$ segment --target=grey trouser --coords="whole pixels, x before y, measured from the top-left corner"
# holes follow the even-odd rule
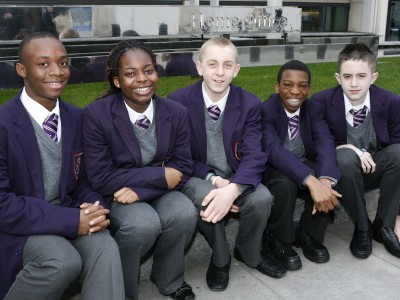
[[[125,205],[117,203],[113,203],[110,214],[111,228],[120,250],[125,287],[126,299],[138,299],[138,285],[141,259],[146,255],[155,244],[153,257],[152,276],[161,293],[167,295],[173,292],[182,285],[184,278],[184,250],[191,240],[197,223],[197,212],[190,200],[183,194],[177,191],[171,191],[149,202],[136,202],[132,204]]]
[[[120,257],[117,245],[107,229],[97,233],[78,237],[74,240],[68,240],[62,236],[50,235],[36,235],[28,238],[23,251],[23,269],[17,274],[16,278],[5,299],[10,300],[53,300],[60,299],[65,289],[73,282],[78,280],[82,286],[81,293],[82,299],[89,300],[110,299],[121,300],[125,299]]]
[[[262,238],[271,210],[273,203],[273,198],[268,189],[264,185],[259,184],[254,191],[239,198],[233,203],[239,207],[239,215],[240,221],[238,234],[236,238],[235,246],[243,258],[246,264],[252,267],[256,267],[260,261],[260,253]],[[230,257],[230,247],[225,235],[225,218],[216,223],[211,223],[199,220],[199,228],[206,238],[210,245],[213,251],[213,263],[219,267],[225,266],[228,262]],[[194,203],[198,211],[206,209],[201,204],[204,198],[209,192],[215,188],[210,182],[193,176],[186,184],[182,190]]]

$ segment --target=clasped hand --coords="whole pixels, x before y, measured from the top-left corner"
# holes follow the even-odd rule
[[[94,203],[83,203],[80,207],[80,221],[78,231],[78,235],[85,235],[94,233],[102,230],[106,228],[111,222],[106,218],[110,211],[99,204],[99,200]]]

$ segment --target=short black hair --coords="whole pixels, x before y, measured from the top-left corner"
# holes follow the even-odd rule
[[[59,40],[59,38],[55,35],[49,32],[34,32],[34,33],[27,35],[21,42],[19,46],[18,53],[19,62],[22,63],[23,57],[23,53],[26,47],[29,43],[31,41],[35,39],[48,38],[53,38],[57,40]]]
[[[293,70],[304,71],[308,76],[308,83],[311,84],[311,73],[307,65],[302,62],[298,60],[292,60],[288,62],[287,62],[281,66],[277,76],[277,81],[279,84],[282,78],[282,75],[285,70]]]

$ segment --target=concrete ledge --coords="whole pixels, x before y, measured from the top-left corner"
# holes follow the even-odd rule
[[[211,257],[211,250],[207,242],[204,237],[200,232],[196,232],[187,250],[185,257],[185,266],[186,270],[190,269],[201,264],[208,263]],[[233,251],[234,246],[239,224],[239,220],[235,218],[231,218],[227,221],[226,228],[226,237],[231,247],[231,251]],[[367,191],[365,195],[368,213],[376,211],[379,194],[379,189]],[[151,271],[152,261],[151,253],[148,258],[144,260],[141,266],[141,271],[140,280],[144,280],[149,279]],[[80,300],[81,298],[79,292],[79,286],[73,285],[64,295],[62,300]],[[335,222],[341,223],[343,222],[350,221],[350,218],[343,207],[339,205],[335,210]],[[299,219],[304,207],[304,200],[298,198],[294,215],[294,220],[299,220]]]

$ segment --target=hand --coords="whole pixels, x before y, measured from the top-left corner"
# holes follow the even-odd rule
[[[203,221],[215,223],[221,220],[232,208],[235,210],[237,206],[233,206],[233,203],[237,198],[240,194],[240,190],[237,184],[231,183],[227,186],[222,188],[214,189],[205,197],[202,203],[202,206],[206,206],[208,207],[204,210],[199,211]]]
[[[227,186],[230,182],[230,181],[220,176],[211,176],[210,181],[213,182],[214,182],[214,186],[217,188],[222,188]],[[214,179],[215,181],[215,182],[213,181]]]
[[[165,167],[165,177],[167,182],[168,188],[169,189],[173,189],[181,182],[182,178],[182,173],[179,171],[173,168],[169,167]]]
[[[374,173],[376,169],[376,165],[370,153],[365,151],[359,156],[361,161],[361,166],[364,174]],[[336,149],[344,148],[348,148],[353,150],[354,151],[358,154],[360,151],[358,148],[351,144],[345,144],[337,147]]]
[[[239,207],[233,204],[230,209],[230,212],[234,213],[238,213],[239,211]]]
[[[114,201],[115,201],[122,204],[130,204],[135,202],[139,200],[139,197],[131,188],[125,187],[121,189],[114,193]]]
[[[368,152],[363,152],[363,153],[360,157],[361,162],[361,166],[364,174],[374,173],[376,169],[376,165],[370,153]]]
[[[107,209],[103,208],[103,206],[99,205],[99,201],[97,201],[93,204],[89,203],[83,203],[80,207],[80,222],[78,230],[78,235],[82,235],[91,234],[102,230],[106,228],[111,222],[105,216],[111,212]]]
[[[326,178],[319,180],[314,176],[309,176],[306,181],[305,184],[309,190],[312,198],[314,202],[314,208],[312,213],[314,214],[318,211],[327,213],[329,210],[333,210],[335,206],[336,206],[338,202],[337,198],[343,197],[336,191],[331,188],[331,184],[330,180]]]

